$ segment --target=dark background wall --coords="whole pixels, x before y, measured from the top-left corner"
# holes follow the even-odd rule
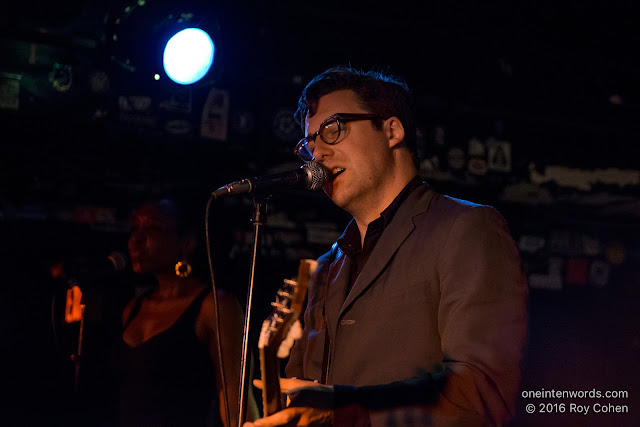
[[[627,390],[629,399],[520,399],[516,425],[574,425],[637,424],[640,412],[638,315],[640,175],[637,159],[639,97],[637,8],[629,2],[394,2],[383,7],[361,2],[333,4],[294,1],[178,2],[72,1],[57,5],[33,0],[0,4],[0,245],[5,291],[0,308],[7,415],[18,424],[67,423],[72,416],[92,424],[102,417],[100,399],[108,399],[107,355],[121,306],[132,290],[131,272],[84,281],[89,299],[85,358],[79,392],[74,392],[72,354],[76,330],[59,322],[59,306],[66,284],[51,278],[50,265],[83,257],[101,259],[114,250],[126,250],[129,211],[144,199],[166,193],[182,194],[203,207],[212,189],[241,178],[291,169],[300,166],[290,151],[301,133],[291,117],[300,91],[311,77],[328,66],[343,64],[391,71],[405,78],[416,94],[421,174],[438,192],[496,206],[509,222],[531,284],[529,345],[524,366],[523,390]],[[323,254],[350,219],[321,194],[292,191],[276,195],[270,202],[267,228],[257,281],[256,319],[266,316],[269,301],[283,278],[295,275],[297,259]],[[233,291],[244,304],[251,233],[252,199],[239,196],[215,203],[211,220],[219,286]],[[217,43],[214,68],[200,83],[187,87],[172,85],[162,73],[157,55],[159,41],[180,17],[208,29]],[[627,404],[628,414],[539,414],[526,414],[525,405],[542,403]],[[206,118],[219,118],[216,137],[201,136],[212,92],[218,95]],[[507,164],[495,163],[495,146],[510,150]]]

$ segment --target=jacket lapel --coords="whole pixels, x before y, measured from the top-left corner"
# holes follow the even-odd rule
[[[329,267],[328,278],[328,285],[325,298],[325,318],[331,337],[337,327],[337,323],[341,307],[344,300],[349,281],[352,262],[338,247],[335,258]]]
[[[332,320],[336,323],[338,318],[358,296],[362,294],[366,289],[385,268],[394,254],[402,243],[412,232],[415,228],[413,217],[427,210],[433,194],[428,185],[425,184],[415,190],[400,207],[385,229],[349,294],[344,301],[337,317],[332,316]],[[349,270],[342,270],[340,276],[340,282],[344,282],[343,293],[349,278]]]

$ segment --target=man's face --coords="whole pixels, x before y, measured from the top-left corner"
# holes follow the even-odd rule
[[[371,120],[346,122],[346,131],[343,131],[337,144],[331,145],[324,143],[320,137],[316,137],[314,157],[331,171],[336,176],[333,181],[325,185],[324,190],[334,203],[353,215],[369,207],[378,205],[374,201],[383,187],[386,176],[392,169],[392,156],[384,125],[382,130],[375,129]],[[337,113],[370,113],[361,106],[355,93],[350,90],[341,90],[323,96],[318,100],[316,112],[312,117],[306,116],[306,135],[314,133],[326,118]]]

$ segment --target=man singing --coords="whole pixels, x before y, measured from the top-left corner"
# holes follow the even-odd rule
[[[309,288],[303,335],[293,348],[281,386],[291,397],[289,408],[255,422],[256,426],[295,425],[501,425],[513,418],[521,376],[520,367],[526,335],[526,308],[528,292],[517,249],[502,216],[493,208],[438,194],[417,176],[416,135],[410,93],[405,83],[391,76],[339,66],[319,74],[304,88],[296,114],[308,135],[297,144],[295,151],[303,161],[315,160],[329,169],[335,178],[323,188],[332,201],[354,217],[331,250],[320,258]]]

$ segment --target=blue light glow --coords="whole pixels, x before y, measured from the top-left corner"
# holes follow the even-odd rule
[[[163,63],[165,71],[171,80],[177,83],[185,85],[195,83],[204,77],[210,69],[214,59],[215,46],[212,40],[207,33],[199,29],[193,28],[189,28],[176,33],[168,42],[165,48],[163,58]]]

